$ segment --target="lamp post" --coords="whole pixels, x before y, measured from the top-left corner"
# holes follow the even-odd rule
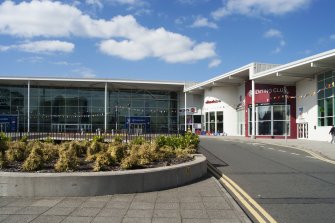
[[[130,114],[130,104],[128,104],[128,119],[129,117],[128,122],[128,132],[130,135],[130,125],[131,121]]]
[[[284,90],[285,102],[285,127],[284,125],[285,129],[285,144],[287,144],[287,137],[288,133],[287,124],[287,98],[288,94],[286,86],[284,86]]]
[[[17,105],[17,132],[19,132],[19,108]]]
[[[115,116],[116,128],[116,132],[117,134],[118,126],[118,105],[115,105]]]

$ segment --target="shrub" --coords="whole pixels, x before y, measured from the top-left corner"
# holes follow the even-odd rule
[[[133,145],[129,148],[127,156],[125,158],[121,160],[121,165],[120,163],[121,168],[126,169],[132,169],[139,166],[139,160],[138,151],[140,146],[138,145]]]
[[[114,137],[114,141],[113,142],[117,144],[121,144],[123,141],[123,140],[122,136],[118,135],[115,135]]]
[[[159,155],[158,153],[159,158],[157,159],[161,160],[165,160],[169,159],[174,158],[176,157],[175,150],[170,146],[164,146],[159,148]]]
[[[139,166],[139,159],[137,155],[135,154],[131,154],[125,158],[121,161],[121,165],[120,163],[121,168],[126,169],[132,169]]]
[[[11,138],[6,136],[4,132],[0,132],[0,152],[3,152],[3,156],[4,154],[4,153],[8,148],[8,142],[12,141],[11,140]]]
[[[25,135],[21,137],[20,142],[27,143],[28,141],[28,137],[29,136]]]
[[[59,158],[54,167],[57,172],[72,171],[76,169],[79,163],[76,153],[75,149],[74,148],[64,147],[66,148],[62,148],[59,152]]]
[[[137,154],[139,158],[139,165],[147,165],[156,160],[158,160],[159,156],[158,155],[159,151],[156,146],[156,144],[152,144],[147,143],[140,145],[140,146],[137,151]]]
[[[92,141],[92,142],[88,148],[87,149],[87,155],[86,159],[87,161],[91,161],[95,159],[97,154],[101,152],[105,151],[106,147],[106,145],[100,142],[96,141]]]
[[[114,145],[110,144],[108,148],[107,152],[116,162],[120,163],[123,158],[127,155],[127,149],[128,149],[126,144],[120,144]]]
[[[145,137],[137,136],[139,137],[135,137],[131,142],[132,145],[141,145],[145,143],[147,141],[143,138]]]
[[[59,146],[52,144],[48,143],[44,143],[42,149],[43,155],[43,159],[45,162],[49,162],[54,160],[58,158],[59,148]]]
[[[115,160],[107,153],[101,153],[97,154],[93,167],[93,171],[97,171],[106,170],[107,167],[115,163]]]
[[[168,146],[167,145],[167,137],[162,135],[159,136],[155,138],[155,143],[160,147]]]
[[[195,134],[188,132],[187,132],[184,137],[184,148],[188,148],[188,147],[192,146],[196,149],[197,148],[200,141],[199,138],[199,136]]]
[[[25,158],[25,154],[26,144],[22,142],[12,142],[8,144],[8,150],[6,152],[6,157],[8,161],[23,161]]]
[[[54,140],[49,136],[44,140],[45,143],[54,144]]]
[[[0,168],[4,168],[7,167],[8,163],[6,159],[5,153],[0,151]]]
[[[98,142],[103,143],[104,142],[104,138],[105,137],[96,135],[94,136],[92,141],[94,142]]]
[[[35,146],[31,151],[29,155],[22,165],[22,169],[25,171],[35,171],[41,169],[42,169],[44,163],[43,162],[43,153],[41,147],[37,146]]]

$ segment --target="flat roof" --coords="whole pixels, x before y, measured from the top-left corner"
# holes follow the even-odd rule
[[[184,92],[195,91],[203,90],[203,89],[207,87],[220,86],[237,86],[244,82],[245,81],[249,80],[250,76],[251,75],[255,72],[258,72],[269,69],[279,66],[278,64],[270,64],[254,62],[238,68],[236,69],[220,75],[203,82],[193,85],[189,87],[185,88]]]
[[[254,80],[258,83],[273,83],[291,85],[295,84],[298,81],[308,78],[314,78],[314,75],[331,69],[335,69],[335,49],[327,51],[308,57],[298,60],[279,66],[275,67],[271,69],[251,75],[250,79]]]
[[[142,80],[135,80],[117,79],[83,78],[70,78],[44,77],[22,77],[4,76],[0,76],[1,83],[13,85],[26,85],[29,80],[32,86],[39,86],[62,87],[87,87],[104,88],[107,82],[108,88],[123,89],[135,89],[158,90],[183,90],[186,82],[172,81],[164,81]]]

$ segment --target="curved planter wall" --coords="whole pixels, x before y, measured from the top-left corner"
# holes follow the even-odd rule
[[[166,189],[175,187],[189,183],[205,175],[207,171],[207,167],[206,158],[202,155],[196,153],[194,161],[172,166],[147,169],[123,171],[84,173],[77,172],[71,173],[14,173],[4,172],[0,173],[0,196],[95,196],[111,194],[145,192]]]

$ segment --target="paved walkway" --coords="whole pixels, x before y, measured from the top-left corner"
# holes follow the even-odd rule
[[[328,142],[322,141],[318,141],[299,139],[287,139],[287,143],[286,144],[285,139],[261,139],[263,138],[250,139],[249,137],[233,136],[200,136],[203,137],[220,137],[224,139],[235,140],[251,141],[255,142],[266,143],[281,145],[285,146],[285,145],[312,151],[326,158],[333,160],[335,160],[335,144],[331,144]]]
[[[182,222],[199,223],[219,222],[232,223],[242,222],[245,223],[250,221],[245,214],[216,179],[210,176],[207,176],[202,179],[194,183],[184,186],[172,189],[147,193],[127,194],[93,197],[68,197],[70,198],[59,197],[17,198],[13,197],[0,197],[0,222],[46,222],[50,223],[57,222],[69,223],[90,222],[124,222],[134,222],[139,223],[143,222],[166,223]]]

